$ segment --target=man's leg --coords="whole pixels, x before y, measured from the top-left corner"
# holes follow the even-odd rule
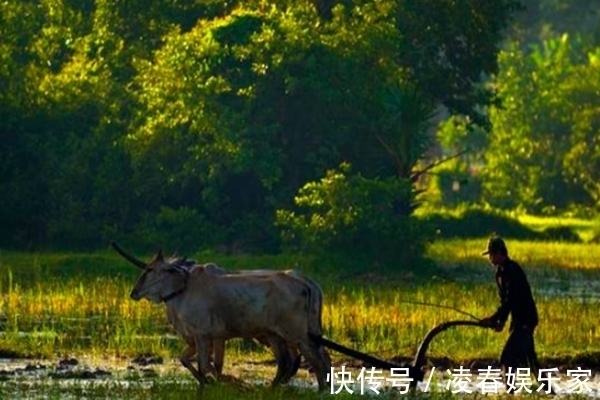
[[[509,369],[513,374],[517,372],[517,368],[528,368],[529,372],[534,375],[537,381],[539,366],[535,350],[533,338],[533,331],[526,327],[516,327],[511,329],[509,337],[503,349],[500,362],[504,371],[504,381],[506,385],[507,391],[509,391],[508,378],[507,374]]]
[[[517,363],[515,359],[515,344],[514,331],[511,330],[508,338],[501,353],[500,362],[503,374],[503,379],[507,393],[513,394],[510,387],[509,382],[509,378],[508,373],[510,372],[515,373],[515,366]]]
[[[524,334],[524,341],[526,353],[527,365],[530,369],[531,372],[535,377],[537,383],[540,384],[539,377],[540,365],[535,348],[534,333],[534,329],[529,329],[527,328]],[[556,395],[556,393],[553,387],[550,384],[550,394]]]
[[[531,372],[535,377],[536,381],[538,379],[539,375],[540,366],[535,349],[534,334],[534,329],[525,328],[524,337],[524,341],[526,353],[527,366],[529,367]]]

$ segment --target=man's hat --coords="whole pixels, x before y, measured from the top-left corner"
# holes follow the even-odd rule
[[[506,251],[506,246],[504,240],[500,237],[493,237],[489,239],[487,249],[486,251],[482,252],[482,255],[486,255],[490,253],[497,254],[502,253],[503,249],[505,253]]]

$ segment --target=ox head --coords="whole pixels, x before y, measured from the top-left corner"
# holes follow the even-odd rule
[[[162,252],[160,249],[152,260],[147,264],[124,251],[119,245],[113,242],[112,245],[123,257],[143,271],[131,293],[130,297],[135,300],[139,300],[145,298],[154,303],[167,302],[180,294],[185,290],[189,273],[189,266],[185,259],[178,258],[165,260]]]

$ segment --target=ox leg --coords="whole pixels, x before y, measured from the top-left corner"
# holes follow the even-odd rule
[[[290,344],[286,344],[285,350],[287,353],[290,361],[289,368],[287,373],[282,380],[282,383],[288,383],[291,378],[295,376],[297,373],[301,363],[301,357],[299,352],[297,348]]]
[[[221,339],[214,339],[212,342],[212,347],[214,370],[215,378],[219,379],[221,377],[224,363],[225,340]]]
[[[327,361],[323,357],[322,351],[319,351],[319,346],[315,345],[308,337],[299,343],[299,347],[302,354],[311,365],[313,367],[318,383],[319,391],[325,391],[328,387],[326,380],[326,375],[328,371],[327,365]]]
[[[324,346],[320,345],[318,347],[318,351],[322,359],[325,364],[325,369],[326,371],[330,371],[331,367],[331,358],[328,352]]]
[[[199,381],[202,379],[197,369],[193,365],[192,361],[196,354],[196,349],[195,345],[188,345],[184,350],[180,357],[180,361],[184,367],[190,371],[195,378]]]
[[[269,335],[268,340],[270,347],[272,348],[276,358],[277,364],[277,370],[275,378],[272,382],[272,386],[287,382],[291,378],[292,360],[288,351],[287,345],[285,341],[280,337],[276,335]]]
[[[195,340],[196,348],[196,355],[198,366],[198,374],[197,379],[202,387],[206,382],[206,377],[208,373],[213,372],[213,370],[209,360],[210,353],[209,353],[211,346],[211,341],[206,338],[202,336],[196,336]]]

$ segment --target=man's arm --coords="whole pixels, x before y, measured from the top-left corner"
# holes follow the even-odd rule
[[[502,287],[499,292],[500,296],[500,305],[495,313],[491,316],[482,320],[482,324],[500,331],[502,330],[507,320],[511,310],[511,300],[512,278],[507,270],[503,277]]]

